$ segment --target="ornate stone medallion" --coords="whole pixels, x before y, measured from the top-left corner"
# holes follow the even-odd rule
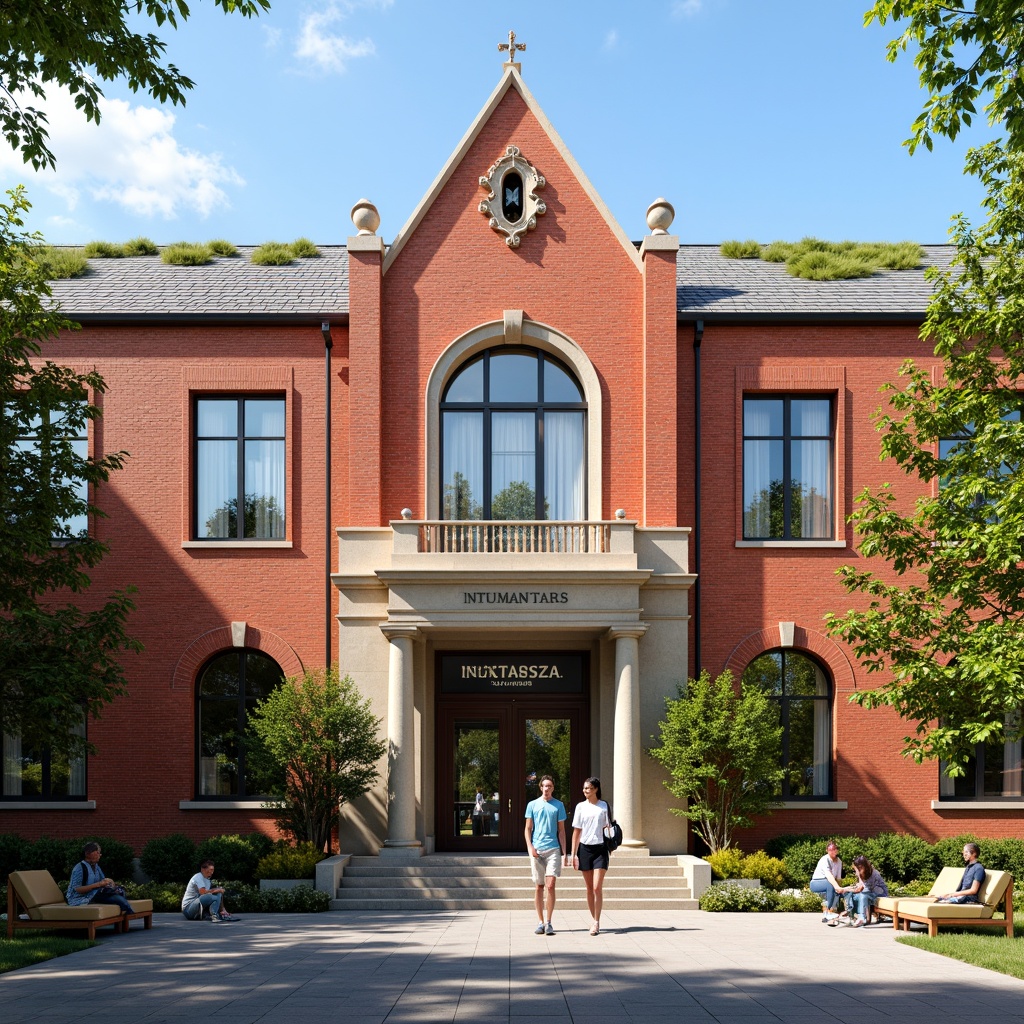
[[[518,147],[509,144],[504,154],[489,169],[486,175],[479,178],[480,185],[489,195],[479,203],[479,211],[489,217],[490,228],[505,236],[506,245],[513,248],[518,247],[522,235],[536,227],[537,217],[546,213],[546,205],[534,192],[546,185],[546,180],[522,155]]]

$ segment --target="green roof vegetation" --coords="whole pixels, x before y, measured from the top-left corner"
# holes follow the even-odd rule
[[[32,253],[33,257],[43,270],[48,280],[54,280],[72,278],[82,276],[88,273],[89,267],[88,260],[82,248],[56,248],[49,246],[33,247]]]
[[[775,241],[764,247],[752,240],[723,242],[721,246],[721,254],[728,258],[760,258],[766,262],[785,263],[788,273],[793,276],[811,280],[830,280],[849,279],[869,276],[880,270],[900,270],[913,269],[921,265],[924,255],[922,248],[915,242],[886,243],[832,242],[809,237],[796,242]]]
[[[301,237],[291,243],[290,247],[294,255],[299,258],[318,258],[322,255],[319,249],[309,238]]]
[[[93,241],[86,244],[84,248],[84,253],[87,258],[121,258],[126,255],[124,246],[120,244],[103,241]]]
[[[167,246],[161,251],[161,259],[163,263],[171,265],[190,266],[204,265],[212,261],[213,254],[207,245],[199,243],[178,242]]]
[[[211,251],[213,255],[221,257],[234,257],[239,255],[238,250],[233,244],[226,240],[222,239],[215,239],[206,243],[207,247]]]
[[[124,254],[129,257],[155,255],[159,252],[157,245],[149,238],[142,236],[138,236],[125,242],[123,246]]]
[[[271,241],[262,244],[253,251],[250,259],[253,264],[268,266],[281,266],[291,264],[295,257],[292,247],[283,243]]]

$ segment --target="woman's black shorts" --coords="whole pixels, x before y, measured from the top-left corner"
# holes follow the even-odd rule
[[[579,871],[590,871],[596,869],[609,869],[609,856],[604,843],[594,845],[581,843],[578,848]]]

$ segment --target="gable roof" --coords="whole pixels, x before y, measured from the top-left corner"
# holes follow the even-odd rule
[[[628,237],[583,171],[523,81],[521,75],[511,64],[480,112],[408,220],[395,237],[384,258],[382,272],[386,273],[435,201],[504,97],[510,89],[515,89],[547,135],[555,148],[640,272],[642,265],[636,246]]]

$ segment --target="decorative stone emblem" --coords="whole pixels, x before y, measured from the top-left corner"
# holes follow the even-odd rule
[[[522,235],[536,227],[537,217],[546,213],[546,204],[535,195],[535,190],[545,187],[546,181],[528,161],[523,158],[518,147],[509,144],[504,154],[489,169],[486,175],[479,178],[480,185],[489,195],[479,203],[479,211],[489,217],[490,228],[505,236],[507,246],[514,248],[519,246]]]

